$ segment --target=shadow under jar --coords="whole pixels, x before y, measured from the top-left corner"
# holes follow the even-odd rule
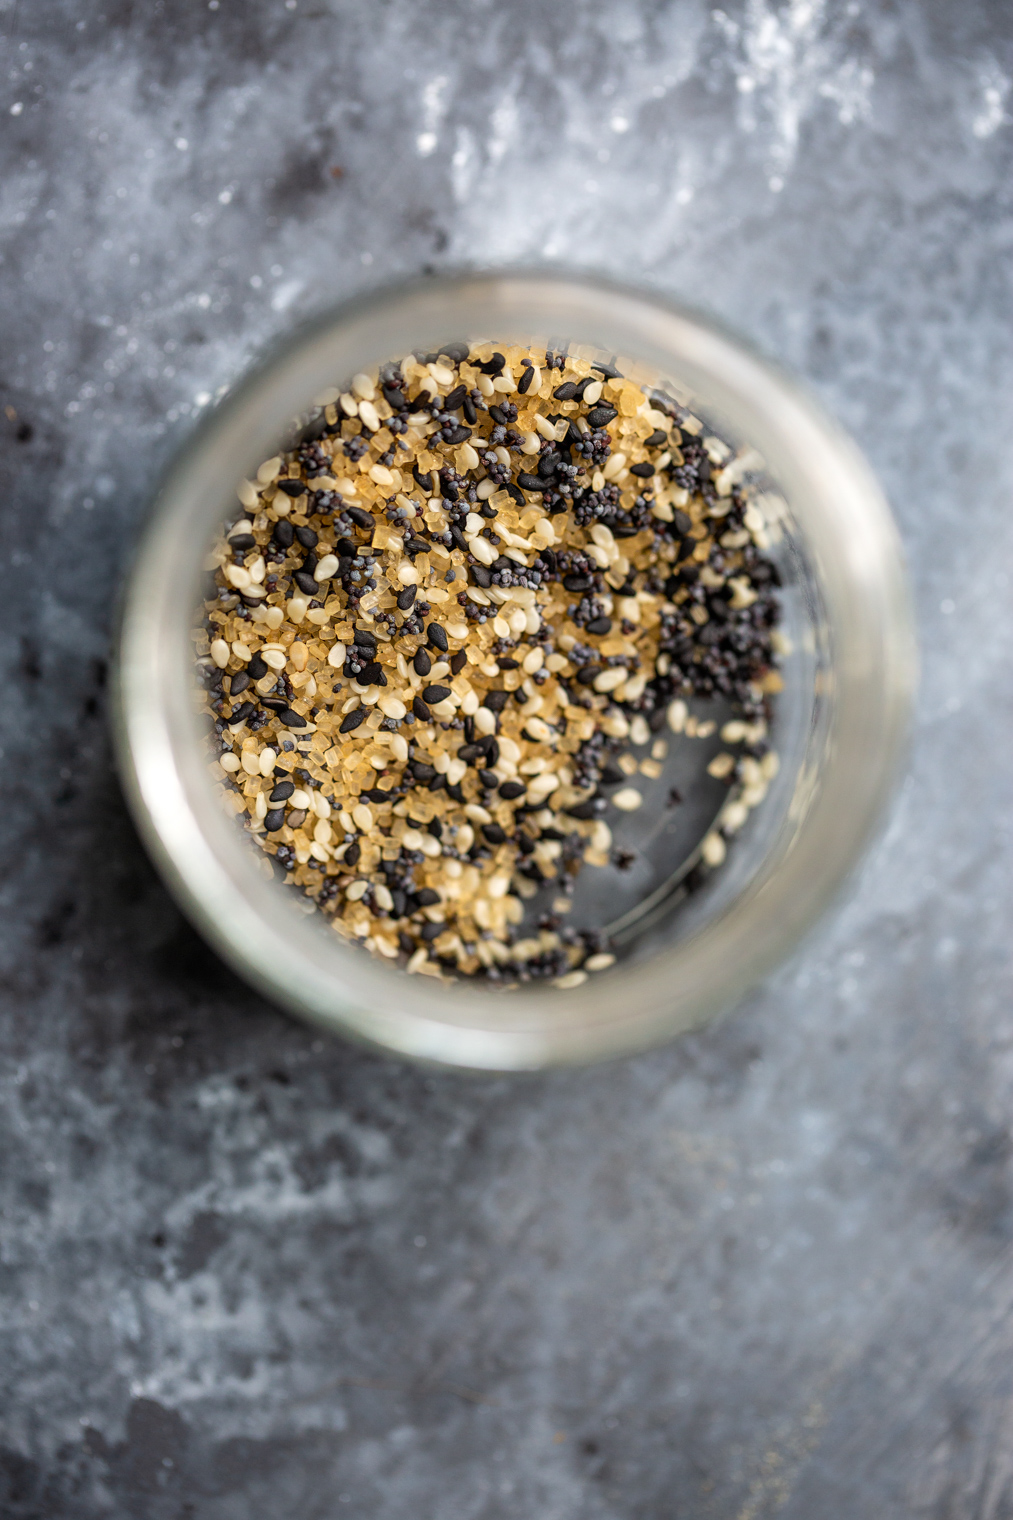
[[[582,277],[519,273],[463,277],[381,291],[319,317],[282,344],[209,415],[177,461],[161,490],[127,589],[119,650],[116,711],[120,762],[133,812],[162,875],[197,926],[237,969],[287,1008],[325,1027],[416,1058],[479,1069],[527,1069],[627,1055],[696,1028],[732,1004],[787,953],[820,914],[858,859],[883,809],[904,754],[915,668],[912,628],[896,534],[882,494],[857,451],[793,383],[709,319],[653,296]],[[631,814],[608,814],[615,845],[629,850],[631,870],[585,866],[577,878],[568,923],[605,932],[616,963],[590,977],[492,987],[482,979],[414,976],[344,938],[299,890],[280,883],[262,851],[225,809],[196,695],[193,635],[211,544],[241,515],[236,484],[320,423],[319,398],[345,388],[354,374],[462,339],[574,354],[609,365],[703,423],[701,435],[724,439],[765,525],[760,539],[780,578],[780,692],[772,709],[770,741],[780,762],[766,768],[764,799],[735,830],[723,861],[716,846],[727,792],[709,770],[728,711],[715,702],[688,702],[689,717],[714,724],[714,737],[671,744],[658,776],[636,777],[646,804]],[[528,912],[549,910],[554,891],[549,887]],[[674,784],[685,803],[665,808]],[[715,866],[701,871],[701,848]]]

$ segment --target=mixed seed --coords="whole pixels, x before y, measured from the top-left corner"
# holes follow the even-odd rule
[[[690,714],[687,698],[720,698],[733,709],[708,773],[728,785],[729,797],[699,848],[700,871],[721,864],[728,840],[762,799],[778,765],[767,739],[771,697],[780,689],[777,584],[766,520],[742,479],[749,466],[678,403],[580,355],[460,343],[390,364],[320,398],[321,413],[297,447],[264,463],[238,490],[246,514],[222,533],[206,564],[213,577],[195,636],[202,710],[209,714],[211,770],[250,835],[345,936],[417,974],[480,976],[506,985],[542,977],[569,988],[615,960],[600,930],[569,929],[563,921],[581,865],[625,867],[634,856],[614,849],[607,811],[632,812],[643,802],[635,777],[659,777],[672,735],[705,737],[716,725]],[[552,881],[554,910],[526,931],[524,902]]]

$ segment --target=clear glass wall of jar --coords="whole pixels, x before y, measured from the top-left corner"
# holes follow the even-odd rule
[[[117,676],[117,739],[126,792],[148,848],[183,908],[224,957],[276,1001],[322,1026],[414,1058],[480,1069],[527,1069],[592,1061],[643,1050],[700,1026],[730,1006],[789,952],[837,893],[877,826],[904,756],[916,660],[897,534],[881,492],[857,450],[792,381],[712,320],[651,295],[580,276],[518,272],[453,278],[377,292],[318,317],[284,342],[206,418],[166,478],[138,553],[124,601]],[[463,337],[580,344],[687,401],[712,429],[761,456],[768,508],[776,520],[785,623],[794,651],[785,661],[777,724],[781,772],[720,870],[689,900],[670,890],[620,924],[618,964],[569,992],[535,984],[501,992],[464,980],[451,984],[407,975],[326,931],[300,898],[264,875],[262,860],[220,805],[195,728],[191,629],[207,547],[215,528],[236,511],[236,482],[270,454],[323,390],[376,363]]]

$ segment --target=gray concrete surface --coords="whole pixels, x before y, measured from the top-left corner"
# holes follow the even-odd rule
[[[1013,1515],[1013,1197],[1010,1186],[1013,1020],[1009,1003],[1011,525],[1013,13],[997,0],[735,0],[722,12],[702,3],[283,0],[1,0],[2,436],[2,1113],[2,1515],[12,1520],[114,1517],[426,1520],[1000,1520]],[[330,297],[420,268],[511,259],[590,263],[705,302],[804,374],[858,438],[890,491],[908,548],[925,668],[912,771],[887,832],[847,900],[800,956],[721,1027],[670,1050],[606,1069],[514,1081],[424,1073],[321,1040],[260,1001],[206,952],[165,896],[126,821],[109,760],[103,675],[117,586],[156,474],[200,410],[270,335]]]

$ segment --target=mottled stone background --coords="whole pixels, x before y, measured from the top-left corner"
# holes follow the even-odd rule
[[[1011,522],[1013,11],[1001,0],[732,0],[723,12],[696,0],[514,0],[0,0],[2,568],[3,914],[0,1511],[6,1520],[260,1520],[766,1520],[1002,1520],[1013,1515],[1013,1204],[1010,1183],[1013,1020],[1009,1001]],[[327,299],[418,269],[509,259],[591,263],[710,305],[804,375],[863,445],[890,493],[908,546],[925,666],[911,773],[884,837],[847,900],[803,952],[724,1026],[674,1048],[604,1070],[513,1080],[424,1073],[319,1039],[258,999],[204,948],[165,897],[128,824],[109,760],[103,677],[117,587],[156,475],[201,410],[269,336]]]

